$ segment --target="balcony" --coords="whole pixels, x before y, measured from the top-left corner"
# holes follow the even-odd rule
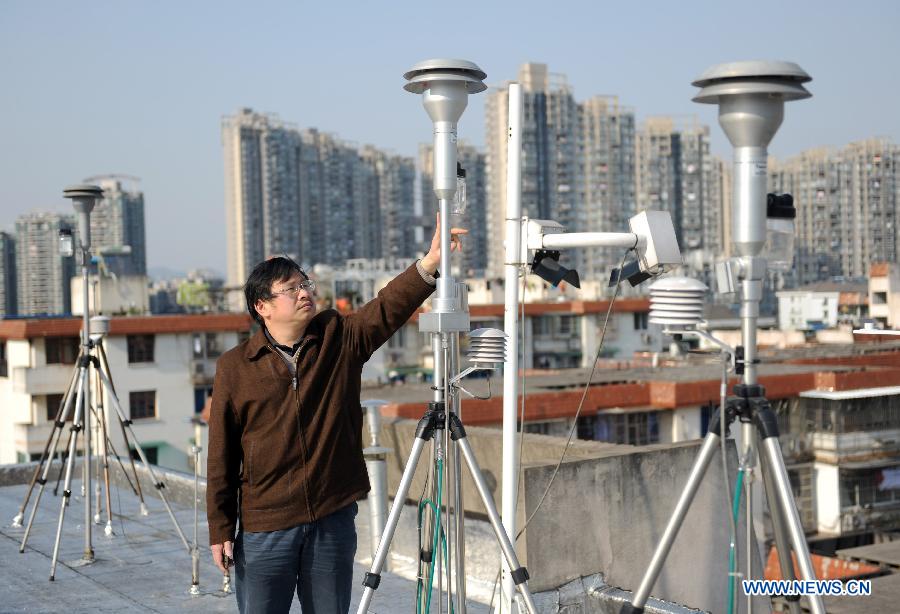
[[[817,460],[834,464],[850,462],[862,462],[896,456],[900,451],[900,429],[886,429],[875,431],[859,431],[837,434],[825,432],[816,432],[811,435],[810,441],[814,455]]]
[[[13,392],[32,395],[61,394],[65,393],[75,369],[75,365],[54,364],[36,367],[13,367],[11,376]]]

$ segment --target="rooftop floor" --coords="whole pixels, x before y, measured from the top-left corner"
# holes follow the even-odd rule
[[[201,547],[200,596],[190,596],[191,560],[177,535],[161,501],[156,496],[146,496],[149,516],[140,516],[138,501],[130,491],[113,488],[112,499],[114,537],[104,536],[104,525],[94,525],[93,542],[95,563],[79,567],[83,548],[83,502],[78,481],[73,484],[73,500],[66,513],[55,582],[48,581],[60,501],[48,489],[44,494],[25,552],[17,552],[25,529],[9,526],[25,496],[27,485],[0,487],[0,609],[4,612],[217,612],[237,611],[234,595],[221,592],[222,574],[214,567],[207,546],[209,534],[202,510],[198,530]],[[380,613],[415,610],[415,582],[395,574],[385,573],[369,611]],[[173,503],[176,516],[190,542],[193,533],[193,510]],[[368,566],[358,561],[355,566],[352,611],[357,608],[362,592],[361,583]],[[361,553],[368,542],[366,516],[361,513],[356,517]],[[489,611],[487,605],[469,601],[468,611],[479,614]],[[299,604],[295,599],[291,612],[300,612]]]
[[[837,551],[837,556],[843,559],[858,560],[873,564],[894,567],[900,567],[900,540],[894,541],[843,549]]]

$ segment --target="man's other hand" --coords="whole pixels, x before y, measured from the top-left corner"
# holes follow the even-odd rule
[[[440,213],[438,211],[435,232],[431,242],[430,250],[422,259],[420,263],[423,269],[428,273],[432,275],[436,272],[440,262],[441,251],[440,238],[440,232],[441,228],[440,221]],[[461,235],[468,233],[468,230],[461,228],[451,228],[451,251],[462,251]]]
[[[228,566],[233,565],[233,541],[227,541],[222,544],[215,544],[211,546],[212,555],[215,564],[223,573],[223,574],[228,572]],[[229,562],[227,567],[224,559],[226,556]]]

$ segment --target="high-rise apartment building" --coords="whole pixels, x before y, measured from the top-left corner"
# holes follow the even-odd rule
[[[15,237],[10,233],[0,231],[0,317],[8,315],[15,315],[17,311],[16,249]]]
[[[636,213],[635,170],[635,118],[633,109],[621,105],[617,97],[595,96],[578,105],[579,121],[580,188],[577,192],[582,200],[579,230],[589,232],[622,232],[627,230],[629,218]],[[611,267],[617,265],[622,254],[608,249],[594,248],[583,252],[582,274],[592,278],[604,278]]]
[[[236,115],[223,118],[222,129],[225,175],[227,265],[227,285],[241,286],[254,266],[268,256],[283,253],[295,258],[301,258],[301,231],[299,170],[300,154],[300,134],[294,127],[281,121],[275,116],[256,113],[244,107]]]
[[[802,285],[838,276],[861,277],[867,275],[870,262],[897,262],[899,245],[897,240],[898,204],[900,192],[896,166],[900,161],[900,146],[884,139],[871,139],[836,149],[819,148],[807,151],[785,161],[771,161],[769,173],[769,190],[775,192],[792,194],[797,211],[796,228],[796,254],[791,282]]]
[[[487,180],[485,154],[480,150],[464,141],[459,141],[458,146],[458,161],[465,173],[466,195],[466,208],[463,215],[450,218],[453,224],[467,229],[468,233],[464,240],[464,249],[459,255],[461,269],[458,273],[465,276],[482,275],[487,267],[488,251],[487,206],[486,184]],[[420,172],[420,186],[422,202],[422,226],[426,242],[433,235],[438,204],[433,187],[433,145],[420,145],[418,165]]]
[[[784,162],[773,159],[769,160],[769,191],[779,193],[788,193],[792,195],[797,213],[795,220],[795,253],[793,269],[785,275],[785,287],[791,287],[828,279],[841,274],[841,257],[840,200],[837,196],[840,190],[839,169],[835,153],[826,148],[819,148],[806,151]]]
[[[86,183],[97,183],[103,190],[103,197],[97,204],[91,214],[91,254],[101,256],[102,266],[110,273],[117,275],[147,275],[144,195],[135,186],[127,184],[136,182],[137,178],[113,175],[87,179]]]
[[[272,255],[286,254],[307,266],[318,263],[342,266],[347,259],[409,257],[419,248],[414,237],[415,166],[412,159],[388,154],[368,145],[361,148],[314,129],[301,130],[273,116],[242,108],[236,115],[224,118],[222,127],[225,164],[226,223],[228,260],[227,285],[240,286],[257,263]]]
[[[64,229],[72,231],[77,246],[77,235],[74,216],[52,213],[34,213],[20,216],[16,222],[16,262],[18,315],[59,314],[71,312],[70,297],[70,280],[76,274],[75,258],[61,256],[60,250],[59,230]]]
[[[728,181],[729,169],[724,162],[710,153],[710,129],[693,118],[676,118],[664,116],[647,118],[638,131],[636,141],[636,186],[638,210],[651,209],[668,211],[671,215],[686,267],[684,273],[697,276],[710,286],[713,282],[715,262],[731,252],[727,242],[730,235],[726,227],[730,219],[730,185]]]
[[[411,257],[424,247],[416,242],[415,195],[416,168],[413,158],[388,154],[370,146],[364,146],[360,152],[363,169],[371,186],[363,189],[358,200],[362,206],[357,205],[359,221],[357,231],[362,233],[360,249],[356,250],[356,257],[392,259]]]
[[[710,154],[709,128],[692,118],[679,121],[671,117],[649,117],[638,131],[636,153],[638,161],[636,178],[638,210],[651,209],[668,211],[672,216],[680,246],[683,252],[701,249],[719,252],[723,249],[723,203],[722,176],[724,164]]]
[[[556,220],[572,232],[607,232],[626,231],[629,217],[646,208],[670,212],[683,252],[696,252],[694,260],[706,261],[723,250],[726,195],[725,166],[709,153],[709,128],[693,120],[677,122],[669,117],[650,118],[637,131],[634,111],[612,96],[597,96],[578,103],[564,77],[550,74],[544,64],[525,64],[518,74],[524,97],[522,179],[522,205],[525,215]],[[506,196],[508,94],[505,86],[488,94],[486,120],[488,192],[488,235],[502,238]],[[583,277],[604,278],[622,254],[598,248],[566,253],[567,266],[577,266]],[[488,252],[492,274],[499,274],[504,255],[502,242],[496,241]]]
[[[521,67],[518,77],[523,92],[522,167],[521,201],[523,214],[533,218],[555,220],[571,231],[582,229],[586,219],[582,208],[581,158],[579,150],[580,137],[578,105],[564,76],[549,72],[546,64],[528,63]],[[508,89],[504,86],[488,92],[486,103],[486,156],[488,208],[488,235],[497,239],[491,242],[488,253],[488,266],[492,275],[501,276],[504,257],[503,242],[499,239],[505,236],[506,171],[507,163]],[[569,265],[577,265],[582,257],[577,251],[565,256]]]

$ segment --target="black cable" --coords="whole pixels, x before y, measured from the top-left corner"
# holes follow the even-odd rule
[[[575,415],[572,428],[570,430],[564,450],[536,507],[517,534],[516,541],[520,537],[541,507],[557,475],[577,428],[577,421],[581,412],[587,395],[590,389],[595,371],[602,352],[610,316],[621,286],[621,272],[628,255],[634,248],[630,248],[625,253],[618,269],[615,290],[608,307],[601,333],[596,355],[593,360],[593,364]]]
[[[592,368],[577,409],[573,425],[568,436],[565,448],[535,509],[515,536],[514,543],[517,542],[542,505],[557,475],[577,428],[577,422],[592,381],[602,350],[610,316],[621,286],[621,272],[628,255],[635,247],[631,247],[625,252],[618,268],[615,289],[606,313],[596,354],[594,358]],[[522,382],[520,452],[519,475],[517,479],[521,477],[522,468],[521,459],[521,453],[524,437],[525,385],[525,372],[523,367]],[[493,610],[493,603],[502,570],[498,570],[491,594],[489,609]],[[523,298],[521,306],[522,345],[524,349],[524,294],[525,282],[523,278]]]

